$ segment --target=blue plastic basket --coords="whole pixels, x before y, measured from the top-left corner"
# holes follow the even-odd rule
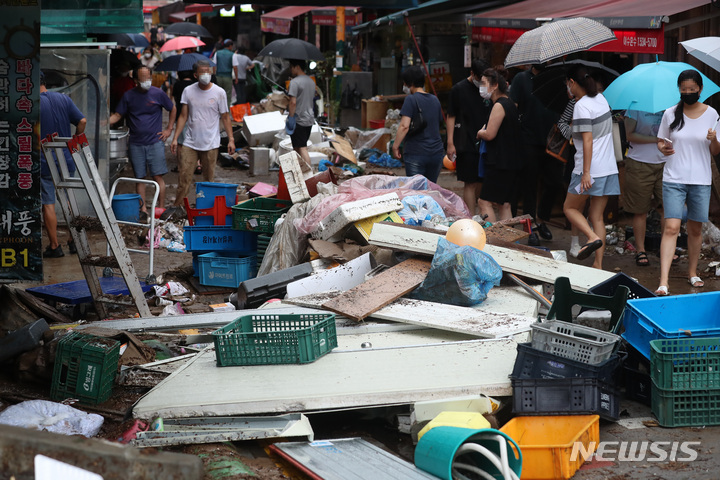
[[[255,254],[257,250],[257,233],[235,230],[230,226],[184,226],[184,240],[187,251],[203,252],[232,251],[247,254],[245,255]]]
[[[625,331],[621,336],[645,357],[650,360],[650,341],[660,339],[711,337],[720,337],[720,328],[717,324],[717,313],[720,309],[720,291],[704,293],[628,300],[624,316],[624,323]]]
[[[230,184],[210,182],[196,182],[196,208],[201,209],[209,208],[213,207],[216,196],[225,196],[227,207],[231,207],[236,204],[238,184]]]
[[[200,255],[198,257],[200,285],[237,288],[241,282],[255,277],[257,270],[257,259],[255,255],[249,256],[226,256],[213,252]]]

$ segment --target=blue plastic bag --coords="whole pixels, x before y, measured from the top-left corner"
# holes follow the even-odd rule
[[[489,254],[470,246],[458,246],[440,237],[437,249],[432,261],[431,267],[426,278],[418,288],[411,294],[412,298],[461,306],[472,306],[482,303],[493,286],[498,286],[502,277],[502,269]]]
[[[371,164],[382,167],[391,168],[400,168],[404,165],[399,160],[392,157],[386,153],[381,153],[380,155],[374,154],[368,157],[367,161]]]
[[[479,152],[478,175],[479,178],[484,178],[485,174],[485,159],[487,155],[487,145],[485,141],[481,139],[479,146]]]
[[[442,218],[446,218],[444,211],[437,202],[431,197],[427,195],[412,195],[402,198],[403,207],[398,213],[405,224],[418,226],[422,224],[423,220],[429,220],[436,215]]]

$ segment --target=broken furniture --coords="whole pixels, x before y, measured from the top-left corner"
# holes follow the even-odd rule
[[[49,136],[41,141],[42,150],[56,188],[57,197],[77,250],[78,257],[99,317],[105,319],[108,315],[106,304],[134,305],[142,318],[152,316],[114,214],[110,200],[102,185],[96,163],[85,135],[81,134],[70,138],[60,138],[56,136]],[[119,268],[130,294],[130,298],[112,296],[103,291],[96,269],[97,266]],[[114,257],[92,256],[86,233],[86,229],[99,229],[104,233]],[[84,189],[89,197],[97,218],[79,216],[79,209],[75,194],[76,189]],[[70,174],[64,152],[66,148],[70,149],[79,177],[74,179]]]

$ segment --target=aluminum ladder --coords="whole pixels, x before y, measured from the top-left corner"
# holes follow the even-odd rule
[[[102,318],[108,318],[107,304],[135,306],[142,318],[153,317],[151,313],[112,209],[110,200],[104,188],[85,134],[77,135],[70,138],[61,138],[55,134],[41,140],[41,144],[56,190],[59,203],[77,249],[77,254],[98,314]],[[120,269],[130,294],[130,300],[121,296],[105,295],[102,290],[96,268],[108,266]],[[96,255],[91,253],[86,230],[103,230],[113,257]],[[75,194],[75,189],[82,189],[87,192],[97,218],[80,215]],[[66,147],[70,151],[76,167],[79,178],[74,178],[70,174],[65,156]]]

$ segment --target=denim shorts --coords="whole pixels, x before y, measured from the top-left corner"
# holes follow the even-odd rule
[[[54,205],[56,201],[55,190],[54,183],[51,176],[41,176],[41,201],[42,205]]]
[[[443,165],[444,150],[437,153],[427,155],[403,154],[402,159],[405,165],[406,176],[410,177],[416,175],[422,175],[432,182],[436,183]]]
[[[708,221],[711,192],[711,185],[690,185],[666,182],[663,182],[663,205],[665,218],[683,219],[683,207],[687,203],[687,219],[702,223]]]
[[[572,174],[570,183],[568,189],[568,193],[587,195],[593,197],[598,196],[605,196],[620,195],[620,187],[618,174],[613,174],[603,177],[593,178],[593,182],[589,190],[579,193],[576,188],[581,184],[582,175]]]
[[[136,178],[142,179],[148,175],[153,176],[159,176],[168,173],[168,170],[165,158],[165,147],[164,142],[160,141],[150,145],[129,145],[129,155],[131,164]]]

